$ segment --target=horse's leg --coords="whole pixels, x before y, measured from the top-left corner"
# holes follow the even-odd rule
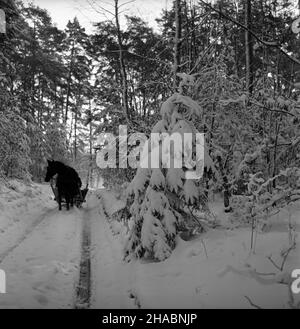
[[[62,196],[60,191],[58,189],[58,201],[57,199],[59,206],[59,211],[63,210],[62,209],[62,204],[61,206],[62,200]]]
[[[67,211],[68,210],[70,210],[70,195],[67,191],[65,196],[66,202]]]
[[[74,205],[74,196],[72,195],[70,195],[70,204],[72,208]]]

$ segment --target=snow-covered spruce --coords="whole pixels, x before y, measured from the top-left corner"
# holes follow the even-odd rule
[[[177,161],[182,161],[182,153],[170,150],[164,146],[169,144],[171,149],[173,144],[163,142],[175,133],[180,134],[184,142],[183,134],[192,132],[195,137],[197,132],[190,120],[193,115],[200,118],[202,110],[190,97],[179,94],[174,94],[161,105],[161,120],[152,128],[152,133],[160,133],[159,141],[150,139],[146,142],[141,158],[141,164],[146,161],[150,161],[152,155],[158,151],[159,157],[159,168],[153,168],[142,165],[138,169],[136,175],[128,187],[128,198],[133,224],[125,249],[125,259],[129,260],[133,257],[149,257],[161,261],[169,257],[176,244],[176,236],[178,232],[178,225],[182,219],[178,211],[182,204],[189,206],[199,206],[201,197],[198,180],[187,180],[185,173],[189,168],[184,167],[178,168],[173,164]],[[192,149],[188,149],[186,145],[182,148],[187,156],[189,152],[193,159],[198,160],[194,145],[196,140],[193,140]],[[205,151],[205,160],[203,164],[207,167],[211,167],[213,163]]]

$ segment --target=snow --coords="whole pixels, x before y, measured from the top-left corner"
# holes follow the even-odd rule
[[[197,187],[194,182],[195,181],[190,180],[186,180],[185,184],[184,185],[184,197],[187,203],[189,204],[193,204],[196,199],[197,199],[199,195],[199,191]]]
[[[297,34],[300,33],[300,17],[296,19],[292,24],[292,29],[293,33]]]
[[[6,189],[6,194],[1,194],[1,204],[6,204],[0,217],[2,232],[1,241],[0,268],[5,271],[7,280],[7,293],[0,295],[0,308],[72,308],[74,303],[74,296],[75,286],[78,280],[78,272],[80,259],[81,215],[78,209],[74,209],[69,212],[58,212],[56,203],[52,201],[50,186],[34,184],[28,185],[18,183],[15,191]]]
[[[178,189],[182,188],[183,186],[183,180],[185,177],[183,170],[180,169],[170,168],[167,173],[167,174],[166,178],[168,187],[170,191],[175,191],[177,194]]]
[[[111,299],[111,307],[130,307],[126,301],[126,291],[134,292],[135,307],[150,308],[253,308],[250,302],[262,308],[289,308],[289,290],[287,285],[292,270],[299,267],[300,261],[299,235],[297,241],[296,249],[291,251],[282,272],[277,269],[269,259],[271,253],[276,264],[281,264],[281,253],[289,244],[287,227],[288,221],[287,211],[283,211],[272,217],[268,232],[258,233],[255,253],[250,253],[250,229],[246,227],[233,227],[228,221],[228,214],[224,213],[218,197],[210,206],[221,225],[217,228],[208,230],[208,232],[191,241],[185,241],[180,238],[177,239],[177,245],[171,256],[163,262],[153,262],[149,260],[140,260],[132,262],[131,268],[127,263],[122,263],[121,246],[126,239],[122,233],[116,233],[111,243],[118,246],[118,258],[112,261],[115,267],[114,273],[122,277],[122,294],[123,302],[116,298],[115,302]],[[294,205],[292,212],[293,221],[296,222],[296,231],[299,232],[300,226],[300,203]],[[108,209],[114,203],[114,199],[111,193],[109,198],[105,197],[105,205]],[[108,259],[108,245],[103,251]],[[300,300],[300,296],[294,295],[295,303]],[[111,286],[117,285],[113,278],[110,282]],[[108,231],[108,224],[104,224]],[[102,191],[103,196],[107,193]],[[133,275],[134,280],[130,279]]]
[[[41,215],[46,214],[55,207],[55,206],[49,185],[26,184],[16,181],[10,181],[11,189],[3,185],[2,184],[0,192],[0,261],[3,257],[3,255],[7,249],[11,248],[16,242],[40,220]]]
[[[177,236],[176,247],[169,258],[161,262],[155,262],[150,259],[134,260],[130,262],[124,261],[124,248],[133,224],[122,219],[122,209],[126,206],[123,201],[116,198],[113,192],[102,189],[89,194],[84,208],[58,212],[56,203],[52,201],[51,191],[48,185],[33,184],[29,185],[15,182],[15,190],[2,187],[0,198],[2,209],[0,217],[0,226],[2,230],[0,242],[0,268],[6,271],[7,279],[7,294],[0,294],[0,308],[73,308],[75,304],[81,257],[81,234],[84,220],[89,219],[91,236],[90,256],[91,266],[91,285],[90,308],[251,308],[255,307],[268,308],[287,308],[299,302],[300,296],[295,294],[291,301],[288,286],[291,279],[291,272],[300,266],[299,232],[300,228],[300,202],[295,202],[269,219],[268,230],[257,233],[255,252],[250,252],[251,231],[249,227],[234,225],[229,221],[230,216],[224,213],[220,198],[216,198],[209,205],[220,226],[211,228],[188,242]],[[290,238],[287,226],[292,222],[295,229],[296,248],[290,251],[282,272],[274,264],[280,266],[282,262],[281,253],[289,247]],[[175,219],[165,210],[165,214],[171,226]]]
[[[123,262],[123,243],[125,242],[120,236],[116,237],[114,230],[110,227],[103,209],[102,202],[106,207],[106,209],[111,209],[112,204],[116,204],[116,200],[111,193],[101,193],[101,191],[92,196],[89,204],[90,208],[92,221],[91,239],[92,279],[91,277],[92,287],[91,308],[133,308],[134,304],[132,298],[130,298],[130,284],[134,279],[134,269],[132,264]],[[98,197],[103,197],[101,204]]]
[[[160,169],[154,169],[153,168],[151,177],[150,181],[150,184],[152,187],[156,186],[163,187],[165,184],[165,178]]]
[[[50,215],[47,220],[42,222],[36,230],[1,263],[1,268],[6,271],[7,279],[7,294],[0,297],[0,308],[72,308],[74,301],[74,288],[78,278],[78,272],[80,257],[80,241],[81,225],[79,216],[72,212],[59,216],[55,214]]]

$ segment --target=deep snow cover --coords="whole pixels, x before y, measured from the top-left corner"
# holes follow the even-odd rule
[[[292,308],[299,302],[300,296],[290,294],[289,288],[291,271],[300,265],[299,237],[300,217],[300,203],[291,204],[289,211],[283,210],[272,218],[267,231],[257,235],[255,253],[250,253],[250,228],[232,225],[223,211],[221,201],[217,199],[209,205],[219,221],[220,225],[189,241],[177,238],[177,245],[171,256],[163,262],[154,262],[150,260],[135,260],[125,263],[123,250],[131,226],[113,215],[124,207],[124,203],[115,197],[114,193],[103,189],[90,192],[83,208],[59,212],[51,194],[50,186],[35,184],[27,185],[14,181],[14,189],[2,188],[0,196],[1,213],[0,218],[0,268],[6,271],[7,279],[7,294],[0,294],[0,308],[74,308],[79,275],[81,252],[81,238],[83,221],[89,218],[91,237],[90,253],[91,269],[91,285],[90,308]],[[289,253],[283,271],[276,268],[272,262],[280,265],[282,261],[281,253],[289,244],[287,225],[289,216],[296,226],[296,248]]]
[[[289,288],[291,281],[291,271],[299,267],[300,261],[299,234],[296,238],[296,248],[289,253],[283,271],[279,271],[270,261],[270,257],[277,264],[281,265],[282,261],[281,253],[289,246],[289,237],[287,228],[289,215],[294,223],[296,232],[299,233],[300,224],[300,203],[290,206],[289,213],[284,209],[272,218],[267,232],[258,234],[256,240],[256,249],[254,254],[249,252],[251,228],[233,226],[228,219],[228,215],[223,212],[222,200],[217,200],[209,205],[220,223],[220,226],[190,241],[185,241],[181,238],[177,238],[177,245],[170,258],[162,262],[136,261],[129,267],[119,265],[117,272],[123,279],[127,277],[131,278],[127,283],[128,291],[135,302],[136,307],[149,308],[267,308],[292,308],[300,302],[300,296],[292,295]],[[128,232],[121,222],[112,221],[107,217],[109,228],[121,245],[125,243]],[[118,210],[121,205],[110,192],[101,191],[103,208]],[[134,272],[128,276],[128,269]],[[125,274],[121,275],[123,267]]]

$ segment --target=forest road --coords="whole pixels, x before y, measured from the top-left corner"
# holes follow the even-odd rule
[[[138,300],[137,294],[134,288],[136,283],[136,268],[134,263],[129,263],[124,261],[124,241],[122,241],[122,234],[117,234],[112,227],[114,223],[106,215],[103,208],[103,200],[101,196],[91,195],[89,201],[91,233],[90,255],[91,263],[91,287],[90,308],[95,309],[108,309],[112,308],[119,309],[130,309],[140,307]]]
[[[3,251],[1,251],[0,256],[0,265],[8,255],[14,251],[24,240],[30,238],[31,233],[44,221],[53,215],[56,211],[56,209],[51,209],[44,212],[44,213],[37,217],[37,218],[25,231],[21,236],[17,237],[15,241]]]
[[[0,254],[0,268],[5,271],[7,284],[6,294],[0,294],[0,308],[32,308],[39,309],[56,308],[75,308],[79,309],[94,308],[137,308],[141,306],[138,297],[138,292],[134,289],[136,278],[136,269],[134,265],[123,261],[123,244],[120,240],[120,235],[116,235],[112,229],[110,220],[105,216],[99,199],[94,194],[89,194],[83,208],[79,209],[75,207],[69,211],[58,211],[57,206],[41,214],[26,231],[21,237],[17,237],[11,245]]]
[[[91,235],[91,229],[90,225],[91,209],[85,209],[81,208],[83,221],[82,225],[81,244],[81,256],[78,285],[76,289],[76,297],[75,301],[74,308],[79,309],[86,309],[90,307],[91,287],[91,261],[90,257]]]
[[[12,246],[0,253],[0,268],[6,272],[6,294],[0,294],[0,308],[73,308],[76,297],[76,293],[79,279],[81,255],[81,243],[83,228],[83,218],[87,210],[74,208],[69,211],[64,210],[59,212],[57,206],[41,215]]]

